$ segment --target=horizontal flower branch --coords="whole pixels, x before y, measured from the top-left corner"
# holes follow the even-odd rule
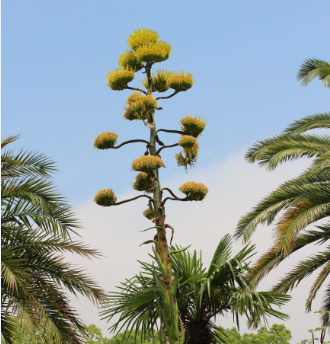
[[[148,145],[149,145],[149,142],[145,140],[139,139],[134,139],[136,140],[131,140],[123,142],[123,143],[118,146],[114,146],[110,148],[115,149],[117,149],[123,146],[124,145],[131,143],[140,142],[144,143]]]
[[[176,196],[171,189],[167,188],[162,188],[161,191],[165,190],[169,192],[174,198],[180,198]]]
[[[148,93],[143,90],[138,88],[137,88],[126,86],[125,89],[133,90],[136,91],[144,93],[146,96],[147,94]]]
[[[158,132],[157,133],[162,131],[163,132],[171,133],[175,133],[183,135],[186,134],[182,131],[174,130],[160,129],[156,131]]]
[[[168,197],[166,198],[162,201],[161,206],[164,206],[167,200],[181,201],[185,202],[183,201],[190,201],[195,200],[190,197],[180,198],[176,197],[174,198]]]
[[[160,97],[156,98],[156,100],[167,99],[168,99],[174,96],[181,91],[176,91],[170,95],[166,97]]]
[[[119,202],[117,202],[110,205],[112,206],[119,205],[130,202],[131,201],[135,200],[142,197],[145,197],[151,200],[153,200],[153,198],[147,195],[139,195],[139,196],[129,199]]]
[[[165,148],[169,148],[174,147],[180,145],[177,143],[175,144],[161,147],[158,151],[157,149],[156,155],[160,155],[158,154]]]

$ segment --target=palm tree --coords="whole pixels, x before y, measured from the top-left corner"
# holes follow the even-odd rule
[[[274,292],[256,292],[251,290],[244,276],[249,270],[248,261],[253,254],[254,246],[247,245],[235,256],[231,258],[232,240],[231,235],[225,235],[220,242],[215,252],[209,268],[204,269],[201,257],[198,257],[196,251],[192,254],[179,247],[170,248],[174,253],[171,257],[171,267],[179,282],[176,288],[176,294],[180,319],[185,330],[185,343],[189,344],[196,343],[214,343],[216,339],[226,340],[221,333],[213,330],[217,328],[212,320],[231,311],[239,327],[239,315],[246,315],[249,327],[257,328],[263,318],[266,322],[266,316],[274,316],[283,320],[288,318],[288,316],[274,309],[273,305],[280,306],[286,303],[291,298],[286,295]],[[116,315],[120,314],[119,320],[109,328],[113,331],[120,331],[125,328],[128,332],[141,327],[144,334],[157,328],[157,323],[161,309],[160,304],[161,300],[155,283],[159,278],[161,271],[152,264],[140,262],[142,269],[141,273],[120,284],[119,291],[110,293],[102,313],[109,322]],[[155,256],[150,256],[155,260]]]
[[[53,186],[50,177],[55,170],[53,162],[43,155],[31,151],[21,150],[17,154],[12,150],[7,150],[1,155],[1,208],[2,212],[1,239],[1,330],[6,343],[13,343],[18,324],[22,324],[33,333],[38,331],[47,343],[81,343],[79,332],[85,332],[84,325],[70,304],[69,297],[64,293],[65,289],[75,295],[79,293],[87,297],[94,302],[102,299],[104,295],[102,290],[85,274],[83,270],[64,261],[63,254],[68,252],[87,257],[98,256],[98,252],[90,249],[78,241],[73,241],[70,237],[79,226],[69,206]],[[19,136],[12,136],[3,140],[1,144],[2,149],[16,140]]]
[[[267,196],[239,221],[235,235],[237,239],[242,238],[244,242],[248,241],[258,225],[263,224],[269,225],[275,222],[274,232],[275,242],[272,248],[261,257],[247,276],[251,286],[255,287],[261,279],[290,255],[308,245],[325,244],[330,237],[330,225],[329,220],[330,206],[330,137],[325,134],[306,134],[308,130],[330,128],[330,112],[305,117],[292,123],[280,135],[258,142],[246,152],[246,160],[251,163],[258,161],[259,165],[264,167],[268,170],[273,170],[280,164],[286,161],[298,159],[302,157],[314,158],[311,166],[298,177],[285,182]],[[330,255],[329,246],[323,250],[301,261],[274,286],[273,291],[287,292],[291,290],[318,268],[320,272],[310,290],[306,303],[306,311],[311,311],[312,303],[317,293],[327,278],[330,272]],[[298,73],[298,79],[303,81],[306,85],[316,76],[323,80],[324,86],[329,86],[329,73],[326,77],[324,70],[330,66],[327,62],[311,59],[305,61]],[[328,284],[323,300],[322,311],[330,311],[330,284]],[[317,230],[306,228],[319,220],[323,220],[322,225],[316,226]],[[324,325],[328,324],[330,319],[327,313],[322,320]],[[323,70],[320,66],[325,66]]]
[[[301,82],[302,86],[307,86],[316,76],[321,80],[324,87],[330,87],[330,63],[324,60],[312,58],[305,60],[301,66],[297,74],[297,80]]]

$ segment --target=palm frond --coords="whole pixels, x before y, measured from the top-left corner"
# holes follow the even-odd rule
[[[299,232],[306,228],[308,225],[313,223],[330,215],[330,198],[328,194],[321,193],[310,195],[306,201],[296,202],[286,210],[277,223],[274,229],[274,236],[279,250],[283,251],[284,255],[287,255],[291,253]]]
[[[325,112],[323,113],[319,113],[309,116],[303,117],[302,119],[294,121],[294,122],[287,126],[287,128],[282,132],[285,133],[293,133],[300,134],[313,129],[325,129],[330,128],[330,112]]]
[[[275,245],[259,258],[258,260],[251,269],[251,270],[246,276],[250,286],[254,289],[263,278],[283,261],[288,257]],[[330,230],[328,224],[323,226],[316,226],[321,231],[309,230],[303,233],[300,233],[296,240],[292,249],[291,254],[306,246],[312,244],[322,244],[330,239]]]
[[[1,140],[1,149],[2,149],[9,144],[15,141],[20,138],[20,135],[13,135],[15,136],[10,136],[6,138]]]
[[[66,343],[81,344],[81,335],[85,330],[84,325],[76,312],[71,306],[65,290],[75,295],[80,294],[88,298],[95,303],[103,300],[105,295],[101,288],[80,268],[66,262],[63,254],[70,252],[89,258],[99,255],[99,252],[71,239],[71,235],[75,234],[74,230],[80,226],[70,207],[49,180],[50,174],[55,171],[53,162],[41,154],[22,150],[17,154],[7,149],[1,156],[2,173],[1,178],[1,266],[2,288],[1,302],[2,314],[2,333],[9,344],[14,341],[18,319],[24,319],[25,323],[42,335],[43,341],[59,344]],[[2,147],[16,140],[17,136],[8,138],[2,141]]]
[[[265,140],[259,141],[250,148],[248,150],[245,155],[245,159],[250,163],[258,162],[259,166],[264,167],[270,171],[274,170],[281,163],[288,161],[296,160],[303,157],[309,158],[321,156],[321,154],[329,152],[330,148],[330,137],[326,135],[317,135],[289,133],[284,133]]]
[[[326,251],[313,255],[308,258],[301,261],[288,273],[283,277],[280,280],[277,285],[273,286],[273,290],[279,292],[286,292],[290,291],[299,284],[302,280],[306,278],[311,274],[317,269],[327,264],[330,258],[329,246]]]
[[[330,310],[330,284],[328,284],[323,296],[322,303],[321,311],[325,311],[329,312]],[[328,314],[324,314],[326,315],[321,315],[321,321],[323,326],[329,326],[330,324],[330,315]]]
[[[242,238],[244,242],[248,241],[255,230],[257,225],[262,224],[271,224],[280,211],[284,210],[300,202],[309,202],[314,203],[323,199],[330,199],[329,186],[330,180],[328,170],[326,173],[320,174],[311,174],[305,175],[289,180],[281,185],[262,200],[248,214],[241,218],[237,226],[234,237],[237,239]]]
[[[324,60],[314,58],[310,58],[305,60],[298,71],[297,76],[297,80],[300,81],[302,86],[307,86],[314,78],[318,77],[318,79],[322,81],[324,87],[330,87],[330,82],[329,78],[330,74],[330,63]]]
[[[273,305],[280,307],[286,304],[292,298],[288,295],[282,294],[274,292],[266,292],[244,291],[238,289],[232,296],[231,301],[234,305],[233,312],[242,315],[246,315],[248,319],[248,324],[249,328],[257,328],[260,324],[261,318],[267,325],[267,317],[274,316],[282,320],[287,320],[289,316],[273,309]]]
[[[315,298],[316,294],[319,290],[330,273],[330,261],[328,261],[323,267],[321,271],[316,279],[313,284],[309,292],[308,298],[307,298],[305,307],[307,311],[311,311],[312,303]]]

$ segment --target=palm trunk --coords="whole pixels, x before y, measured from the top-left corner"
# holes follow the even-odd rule
[[[195,320],[189,322],[186,327],[185,342],[185,344],[211,344],[215,343],[213,334],[212,330],[209,325],[211,325],[210,324],[209,320],[199,319],[197,320],[193,319]]]

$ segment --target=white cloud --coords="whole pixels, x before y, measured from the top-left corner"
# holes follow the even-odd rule
[[[202,250],[204,263],[207,267],[217,245],[222,236],[227,233],[233,234],[239,218],[247,212],[262,198],[282,182],[299,174],[301,170],[307,166],[308,162],[302,161],[287,164],[278,168],[274,173],[266,172],[255,165],[246,164],[241,153],[220,164],[215,164],[206,168],[191,170],[188,174],[180,173],[162,182],[162,186],[171,188],[175,193],[179,194],[178,187],[183,183],[191,180],[204,183],[209,189],[209,194],[203,202],[166,202],[166,222],[175,228],[174,243],[183,246],[192,245],[190,250]],[[148,253],[152,250],[149,245],[138,247],[143,242],[153,237],[154,233],[150,231],[142,233],[137,232],[151,226],[150,222],[142,216],[142,212],[146,207],[146,200],[142,199],[116,207],[106,208],[98,207],[91,200],[75,209],[85,228],[80,232],[84,241],[92,247],[100,250],[105,255],[101,259],[90,262],[73,259],[87,267],[106,291],[114,291],[119,282],[132,276],[139,271],[139,265],[136,260],[149,260]],[[304,304],[308,290],[311,284],[311,279],[302,283],[293,293],[293,300],[281,310],[290,315],[291,319],[285,323],[286,327],[292,331],[293,336],[292,343],[296,343],[309,336],[307,330],[319,326],[317,316],[311,313],[306,315],[304,311]],[[97,310],[84,299],[80,298],[78,303],[74,302],[86,324],[94,323],[106,333],[108,325],[97,316]],[[310,248],[289,258],[286,263],[279,267],[261,284],[261,288],[266,289],[270,288],[282,274],[301,258],[307,254],[311,254],[314,249]],[[259,227],[253,237],[251,242],[255,243],[260,254],[271,246],[271,232],[269,227]],[[217,323],[225,327],[233,327],[230,314],[227,318],[218,318]],[[135,196],[133,192],[130,194],[118,195],[118,201]],[[314,310],[318,310],[321,298],[320,292],[314,304]],[[241,332],[247,331],[244,318],[241,324]],[[235,253],[243,246],[239,243],[235,243]],[[281,322],[276,319],[270,319],[269,324]]]

